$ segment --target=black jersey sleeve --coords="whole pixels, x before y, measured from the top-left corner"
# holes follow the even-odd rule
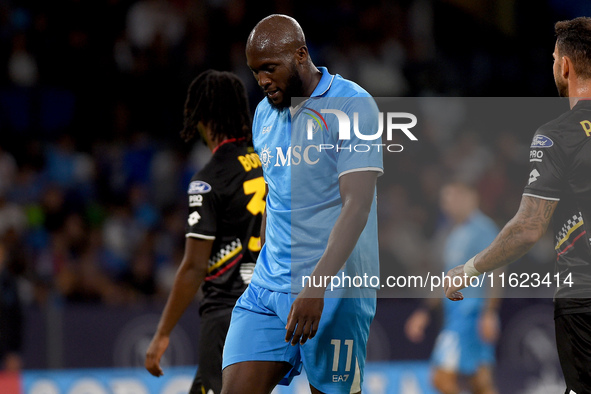
[[[549,200],[559,201],[565,189],[565,180],[567,161],[559,140],[557,134],[548,132],[541,128],[535,134],[532,141],[529,154],[530,168],[529,177],[523,194],[529,196],[541,198]]]
[[[217,215],[219,203],[219,197],[217,191],[207,182],[200,180],[193,180],[190,184],[188,190],[188,199],[189,211],[186,228],[186,236],[191,237],[210,240],[214,240],[217,228]]]

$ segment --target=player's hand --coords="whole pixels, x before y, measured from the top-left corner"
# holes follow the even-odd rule
[[[499,336],[500,332],[500,326],[498,314],[496,311],[490,310],[486,310],[481,316],[479,322],[479,332],[480,336],[483,341],[488,343],[492,343],[496,342]]]
[[[467,286],[467,279],[469,279],[466,275],[464,271],[464,265],[460,265],[448,271],[446,275],[445,282],[445,293],[446,297],[453,301],[458,301],[463,300],[463,294],[459,291]],[[460,276],[461,280],[457,279],[453,279]]]
[[[405,324],[404,330],[407,337],[411,342],[416,343],[421,342],[424,338],[425,329],[429,323],[430,319],[429,313],[423,309],[419,309],[412,314],[408,319]]]
[[[285,342],[291,342],[292,347],[298,343],[303,344],[309,339],[311,339],[316,335],[324,305],[324,289],[320,289],[304,288],[292,304],[287,320]]]
[[[163,372],[160,366],[160,360],[162,356],[167,348],[169,344],[169,337],[161,335],[155,334],[150,344],[146,353],[145,362],[145,368],[154,376],[159,377],[163,375]]]

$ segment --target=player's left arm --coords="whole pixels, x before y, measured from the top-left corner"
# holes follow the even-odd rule
[[[346,262],[353,250],[366,224],[375,194],[376,182],[379,172],[375,171],[360,171],[344,174],[339,179],[339,188],[342,201],[342,209],[330,234],[325,251],[310,276],[322,278],[336,275]],[[321,280],[311,281],[307,285],[300,293],[292,305],[287,322],[286,342],[291,341],[292,345],[305,342],[316,334],[323,308],[325,287],[312,287],[310,283],[321,283]]]
[[[156,331],[147,350],[145,358],[145,368],[153,375],[158,377],[164,374],[160,365],[160,360],[168,346],[171,332],[176,325],[187,308],[193,300],[207,273],[208,261],[213,245],[213,240],[205,240],[191,237],[187,237],[186,240],[184,257],[177,271],[172,289],[162,314]]]
[[[495,239],[488,247],[468,261],[466,264],[457,266],[446,274],[449,278],[446,282],[445,294],[450,299],[455,301],[463,299],[463,295],[458,291],[466,287],[466,280],[462,281],[463,286],[456,286],[452,283],[454,277],[468,278],[485,272],[489,272],[506,265],[525,255],[543,235],[546,231],[558,202],[558,201],[523,195],[519,209],[515,216],[508,222]]]

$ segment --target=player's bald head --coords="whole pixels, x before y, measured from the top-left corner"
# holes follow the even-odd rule
[[[305,37],[302,29],[298,22],[293,18],[285,15],[278,14],[274,14],[263,19],[254,27],[249,36],[247,41],[246,48],[246,52],[271,53],[291,53],[305,45]]]
[[[291,98],[310,96],[319,82],[322,74],[313,64],[306,47],[304,33],[296,20],[288,16],[275,14],[265,18],[258,23],[249,35],[246,46],[246,57],[247,63],[259,85],[264,91],[272,105],[278,108],[289,106]]]

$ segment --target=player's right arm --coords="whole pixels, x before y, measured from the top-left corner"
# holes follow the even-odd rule
[[[214,240],[207,240],[187,237],[186,240],[184,257],[177,271],[172,289],[161,317],[155,334],[146,353],[145,364],[146,369],[153,375],[158,377],[164,374],[160,366],[160,360],[168,345],[171,332],[186,309],[193,300],[197,292],[207,273],[208,261]]]
[[[489,272],[506,265],[525,255],[543,235],[546,231],[558,202],[556,201],[523,195],[518,212],[505,226],[489,247],[485,249],[465,264],[455,267],[446,274],[452,279],[457,276],[464,278],[465,275],[474,276],[480,273]],[[445,292],[447,297],[453,300],[461,300],[464,296],[458,291],[467,286],[454,286],[452,280],[445,284],[452,284],[447,286]]]
[[[449,279],[459,276],[468,278],[486,272],[491,272],[516,260],[525,254],[545,233],[564,190],[568,187],[568,175],[572,155],[564,149],[570,145],[564,141],[564,135],[556,131],[556,125],[550,123],[538,129],[533,138],[530,149],[530,175],[524,191],[519,209],[515,216],[509,221],[490,245],[463,265],[454,268],[448,273]],[[463,297],[459,290],[467,286],[456,287],[452,283],[445,291],[447,297],[453,300],[461,300]],[[543,150],[542,155],[538,155],[541,148]],[[532,153],[537,159],[531,159]]]

